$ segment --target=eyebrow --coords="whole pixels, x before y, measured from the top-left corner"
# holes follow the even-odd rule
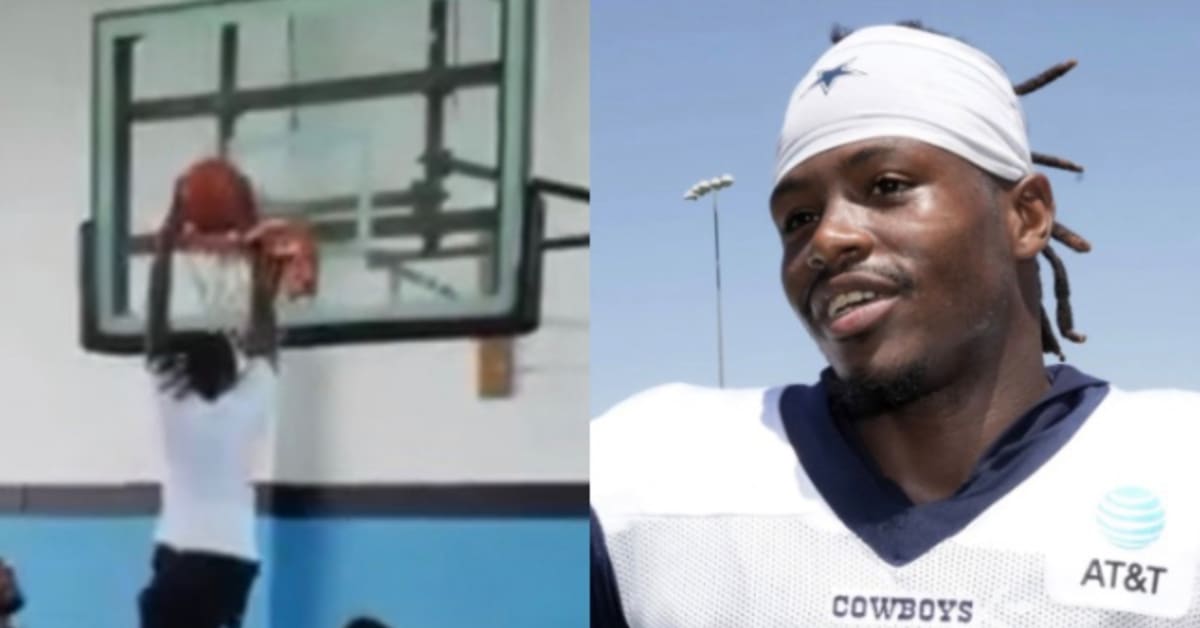
[[[855,152],[842,160],[840,167],[844,169],[856,167],[874,159],[888,155],[898,150],[892,145],[875,145],[865,147]],[[801,191],[812,186],[812,182],[806,178],[786,178],[775,187],[770,196],[769,203],[774,204],[782,195]]]

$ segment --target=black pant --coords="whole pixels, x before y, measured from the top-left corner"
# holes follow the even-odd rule
[[[252,584],[258,573],[257,563],[234,557],[202,552],[178,551],[161,544],[156,546],[152,562],[153,574],[150,582],[140,595],[139,602],[142,628],[237,628],[241,625]]]

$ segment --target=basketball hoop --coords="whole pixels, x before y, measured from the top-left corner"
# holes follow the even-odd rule
[[[260,222],[247,230],[212,233],[186,228],[179,241],[177,251],[195,285],[197,295],[204,312],[205,326],[209,331],[240,335],[249,319],[253,293],[253,269],[256,255],[261,256],[276,270],[275,301],[295,301],[316,295],[317,289],[319,253],[315,237],[307,225],[299,221],[271,219]]]

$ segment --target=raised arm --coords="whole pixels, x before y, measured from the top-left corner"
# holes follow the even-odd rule
[[[145,349],[148,361],[157,362],[167,356],[170,334],[169,309],[170,305],[172,257],[183,227],[183,219],[178,192],[176,192],[166,219],[158,234],[149,280],[146,337]]]
[[[264,357],[273,365],[277,367],[278,341],[277,313],[274,306],[282,268],[279,260],[275,257],[264,253],[264,245],[262,239],[253,239],[252,244],[251,271],[252,275],[251,300],[247,329],[243,341],[243,350],[247,357]]]

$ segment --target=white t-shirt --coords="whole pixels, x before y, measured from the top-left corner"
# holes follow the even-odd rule
[[[255,537],[255,500],[251,476],[256,451],[266,427],[268,415],[273,404],[276,378],[273,366],[265,358],[250,358],[238,381],[230,390],[211,402],[191,392],[180,398],[158,386],[163,377],[154,371],[157,410],[161,420],[167,472],[162,483],[162,502],[154,539],[177,550],[204,551],[258,561]]]

